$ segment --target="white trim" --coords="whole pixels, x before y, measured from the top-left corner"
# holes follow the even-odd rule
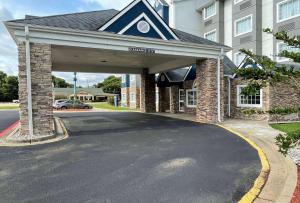
[[[140,20],[140,19],[145,18],[146,20],[151,26],[160,36],[162,39],[167,40],[167,39],[160,31],[151,20],[145,13],[142,13],[125,27],[117,34],[122,34],[124,33],[135,24]]]
[[[188,76],[193,66],[190,66],[189,69],[184,77],[183,81],[185,81],[187,76]]]
[[[234,0],[234,4],[237,4],[245,0]]]
[[[203,19],[206,20],[216,15],[217,13],[217,5],[215,1],[214,3],[213,3],[209,5],[204,8],[203,9]],[[208,7],[212,6],[213,4],[215,7],[215,12],[210,16],[206,17],[206,12],[208,11],[206,11]]]
[[[180,97],[180,93],[183,92],[184,94],[184,89],[179,89],[179,94],[178,98],[179,102],[178,100],[179,104],[179,112],[184,112],[184,107],[186,103],[185,99],[181,100]],[[184,105],[182,110],[180,107],[180,103],[183,102]]]
[[[228,93],[228,116],[231,117],[231,78],[229,77],[227,77],[228,83],[228,91],[227,89]]]
[[[290,0],[283,0],[285,1],[278,2],[276,5],[276,13],[277,11],[276,16],[277,23],[279,23],[292,19],[300,16],[300,13],[290,17],[283,19],[280,20],[279,17],[279,7],[280,5],[285,3],[289,1],[292,1]]]
[[[217,38],[218,38],[217,35],[217,29],[214,29],[208,32],[204,33],[204,38],[207,39],[207,35],[214,33],[215,33],[215,41],[213,42],[217,42],[218,41]]]
[[[193,89],[187,89],[186,92],[186,107],[191,108],[196,108],[197,106],[197,97],[198,99],[197,94],[197,90]],[[196,104],[194,105],[189,105],[188,98],[188,93],[190,92],[195,92],[196,94]]]
[[[241,92],[240,89],[244,87],[246,87],[246,85],[237,85],[237,107],[241,107],[254,108],[262,108],[263,104],[263,93],[261,88],[260,90],[260,104],[241,104],[240,97]]]
[[[217,113],[218,118],[218,122],[222,122],[221,115],[221,58],[223,54],[223,50],[220,56],[217,61],[217,101],[218,115]]]
[[[130,103],[136,103],[136,93],[132,92],[131,92],[129,96],[130,96],[129,100],[130,98]],[[132,97],[133,94],[134,98],[133,101],[131,97]]]
[[[103,31],[112,24],[118,19],[126,13],[138,3],[141,1],[146,5],[146,6],[152,13],[163,25],[169,32],[173,37],[174,39],[179,40],[175,33],[174,33],[166,23],[157,13],[154,9],[147,1],[148,0],[135,0],[128,6],[120,12],[114,17],[100,28],[99,31]]]
[[[234,35],[235,37],[243,35],[249,33],[253,31],[253,14],[251,14],[246,16],[245,16],[234,21]],[[251,29],[248,31],[241,33],[237,34],[237,24],[238,22],[243,20],[247,18],[249,18],[250,16],[251,22]]]
[[[27,26],[25,26],[25,46],[26,64],[26,75],[27,95],[27,99],[28,117],[28,123],[30,142],[31,142],[33,135],[34,131],[33,130],[33,119],[32,100],[32,89],[31,70],[31,58],[29,32],[29,27]]]

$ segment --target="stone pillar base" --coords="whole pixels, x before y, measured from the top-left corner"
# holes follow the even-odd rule
[[[149,74],[148,69],[144,69],[142,74],[141,77],[141,112],[146,113],[152,113],[156,112],[155,90],[155,74]]]

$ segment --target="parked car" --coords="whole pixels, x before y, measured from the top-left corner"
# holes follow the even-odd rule
[[[57,109],[62,109],[60,110],[69,109],[92,109],[93,107],[91,105],[83,103],[83,102],[76,100],[77,101],[70,100],[66,100],[68,101],[61,101],[54,104],[54,108]]]
[[[19,100],[14,100],[11,102],[15,103],[19,103]]]

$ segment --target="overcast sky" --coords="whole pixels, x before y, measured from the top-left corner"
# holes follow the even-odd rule
[[[42,16],[78,12],[90,11],[114,8],[119,10],[123,8],[133,0],[1,0],[0,5],[0,70],[5,72],[9,75],[17,75],[17,49],[15,44],[8,33],[2,22],[7,20],[18,19],[24,18],[25,14],[31,15]],[[109,75],[105,74],[96,74],[78,73],[79,78],[78,79],[79,85],[85,86],[90,85],[97,83],[101,81]],[[69,82],[72,82],[73,78],[73,73],[61,73],[56,72],[55,75],[61,77],[65,79]]]

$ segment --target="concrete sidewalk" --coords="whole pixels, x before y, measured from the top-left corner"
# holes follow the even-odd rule
[[[265,202],[288,203],[291,201],[297,182],[297,168],[293,161],[289,158],[284,156],[278,152],[278,148],[275,143],[275,138],[280,132],[270,127],[267,122],[259,121],[232,120],[231,120],[226,120],[222,125],[226,127],[234,130],[242,134],[246,137],[255,142],[258,146],[262,148],[266,155],[268,159],[270,166],[271,170],[267,181],[258,198],[254,201],[258,203]]]
[[[266,155],[270,165],[270,173],[267,181],[263,189],[258,197],[254,202],[259,203],[268,203],[272,202],[281,203],[288,203],[291,201],[297,182],[297,168],[295,164],[289,157],[285,157],[280,153],[278,152],[278,148],[275,143],[275,137],[281,132],[274,129],[269,126],[267,122],[261,121],[252,121],[233,119],[228,119],[221,125],[227,128],[231,129],[243,135],[249,139],[254,142],[263,150]],[[195,115],[182,114],[156,113],[154,114],[164,116],[186,120],[195,121]]]

